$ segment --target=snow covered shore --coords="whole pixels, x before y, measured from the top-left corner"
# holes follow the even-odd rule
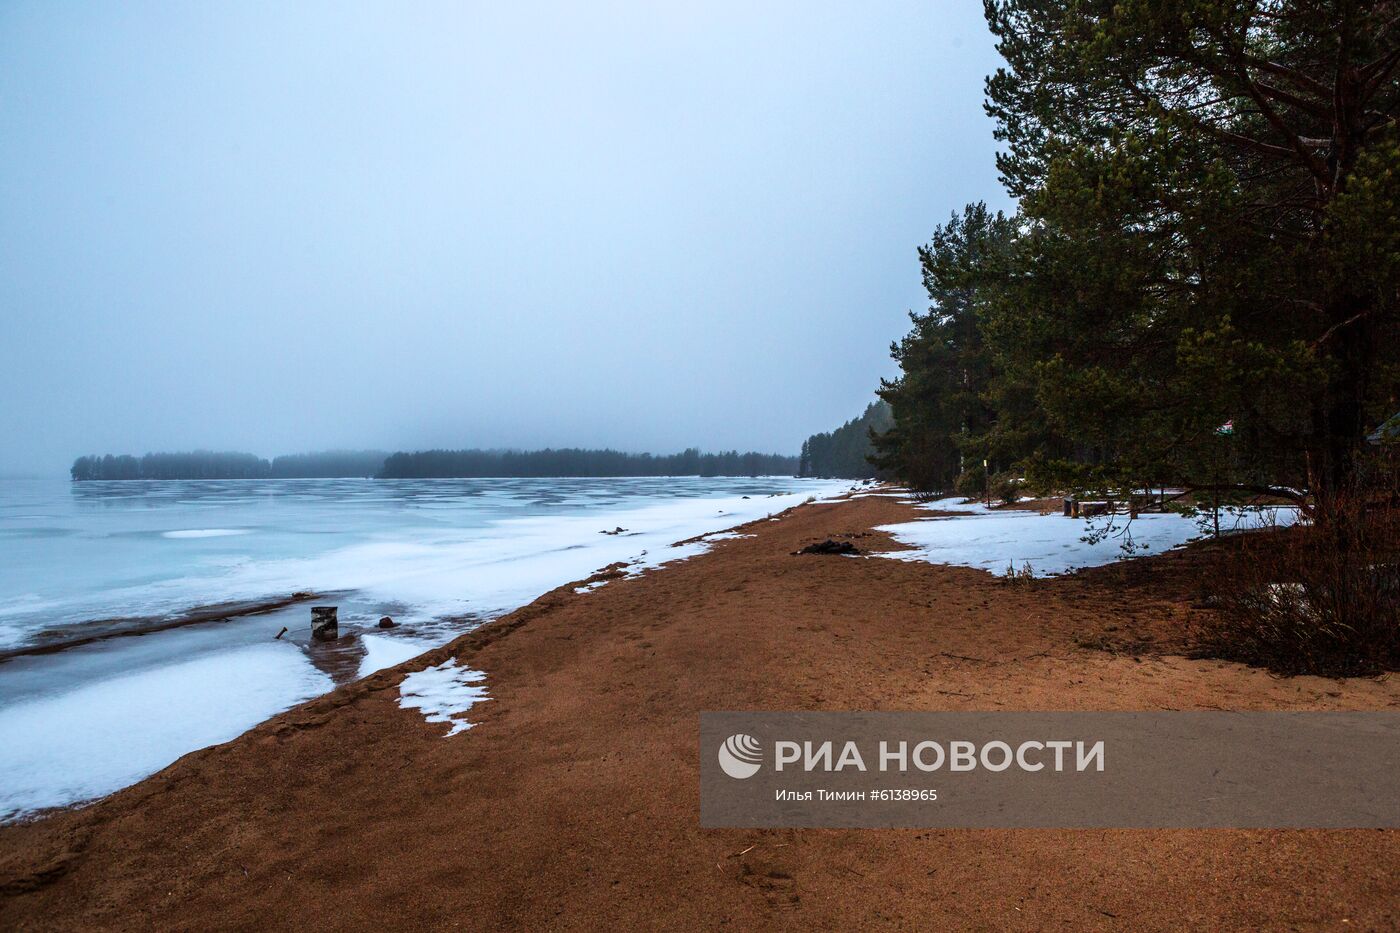
[[[1143,556],[1178,547],[1201,535],[1196,519],[1175,513],[1143,513],[1130,521],[1126,515],[1102,516],[1091,519],[1075,519],[1020,509],[990,509],[981,503],[951,497],[919,505],[924,510],[960,513],[877,527],[913,549],[881,553],[879,557],[972,567],[996,573],[1027,568],[1036,576],[1048,576],[1105,564],[1130,556]],[[1297,520],[1296,508],[1273,507],[1234,514],[1221,526],[1231,531],[1251,530],[1269,524],[1285,526]]]

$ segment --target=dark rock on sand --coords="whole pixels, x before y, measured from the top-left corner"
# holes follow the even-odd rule
[[[380,619],[377,626],[382,629],[386,629],[396,627],[397,623],[394,622],[391,617],[385,616]]]
[[[797,554],[843,555],[860,554],[859,550],[849,541],[837,541],[828,539],[818,543],[806,546],[799,550]]]

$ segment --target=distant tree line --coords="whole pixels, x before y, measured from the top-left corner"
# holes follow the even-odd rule
[[[78,457],[69,471],[74,481],[104,480],[231,479],[370,477],[378,474],[386,458],[383,451],[331,451],[281,456],[269,461],[250,453],[234,452],[195,451],[174,453],[149,453],[140,457],[129,455],[94,455]]]
[[[490,450],[434,450],[396,453],[387,458],[380,476],[386,478],[685,476],[734,476],[795,475],[798,466],[797,457],[753,452],[702,453],[695,447],[673,455],[633,454],[607,449],[560,448],[531,451]]]
[[[804,442],[799,460],[799,476],[805,476],[861,479],[878,477],[882,471],[869,460],[874,451],[873,437],[889,430],[893,423],[893,417],[889,405],[882,400],[870,404],[860,417],[851,420],[831,432],[814,434]]]
[[[797,457],[751,452],[702,453],[693,447],[675,455],[630,454],[612,450],[550,449],[535,451],[484,450],[436,450],[387,454],[380,451],[335,451],[279,456],[270,461],[249,453],[200,451],[181,453],[149,453],[141,457],[126,455],[83,456],[76,459],[70,471],[73,481],[118,480],[332,478],[341,477],[414,478],[503,477],[732,476],[796,475],[798,463]]]
[[[77,458],[70,471],[73,480],[208,479],[240,479],[265,478],[270,475],[270,463],[250,453],[203,451],[180,453],[149,453],[141,457],[126,455],[85,456]]]
[[[388,456],[387,452],[378,450],[344,451],[330,451],[277,456],[271,461],[270,476],[274,478],[299,478],[374,477],[379,474]]]

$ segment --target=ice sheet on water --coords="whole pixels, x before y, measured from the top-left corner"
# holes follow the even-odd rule
[[[191,750],[228,741],[258,722],[332,688],[331,679],[310,665],[297,647],[283,642],[225,651],[105,680],[0,708],[0,819],[14,818],[40,809],[63,805],[111,793],[160,769]]]
[[[249,529],[211,528],[207,529],[195,529],[173,530],[164,532],[161,536],[171,539],[194,539],[237,536],[251,533]]]
[[[478,621],[513,609],[563,583],[588,577],[599,567],[622,562],[631,574],[703,552],[708,543],[671,544],[765,517],[844,484],[805,480],[704,481],[645,478],[608,481],[354,482],[309,481],[268,486],[233,483],[121,485],[98,494],[64,484],[45,505],[75,532],[52,547],[52,566],[37,559],[33,539],[0,541],[1,563],[0,642],[18,644],[44,620],[156,615],[198,605],[307,591],[341,592],[342,624],[357,624],[351,606],[372,626],[375,606],[394,604],[393,618],[407,626],[390,634],[364,633],[359,677],[393,666],[451,638],[462,628],[432,621],[462,613]],[[217,629],[217,638],[198,626],[134,639],[119,639],[28,660],[23,678],[4,670],[12,689],[0,692],[0,817],[101,796],[146,776],[193,749],[232,738],[261,720],[334,686],[293,644],[252,643],[245,639],[271,639],[282,624],[305,624],[303,605],[275,614]],[[256,535],[164,537],[171,528],[199,533],[255,526]],[[598,534],[616,527],[629,529],[626,535]],[[759,489],[795,490],[770,496]]]
[[[10,647],[47,628],[90,619],[132,618],[183,612],[197,606],[284,596],[297,591],[359,591],[364,599],[405,604],[420,620],[468,612],[481,616],[507,610],[569,579],[578,579],[602,564],[778,511],[845,484],[794,478],[712,479],[691,477],[545,480],[337,481],[0,484],[0,635]],[[628,536],[597,535],[618,526],[630,529]],[[517,565],[508,576],[495,571],[509,562]]]
[[[807,495],[794,493],[769,498],[677,498],[621,510],[500,519],[484,527],[423,526],[312,557],[257,562],[235,567],[217,583],[228,592],[356,591],[366,597],[403,602],[420,618],[466,613],[489,616],[512,610],[565,581],[588,577],[599,567],[620,562],[641,570],[703,552],[704,546],[670,547],[675,542],[760,518],[801,503]],[[627,535],[602,535],[616,526],[627,529]]]
[[[450,723],[451,727],[444,737],[449,737],[471,728],[473,724],[464,717],[476,703],[489,699],[484,683],[485,673],[458,665],[455,657],[441,664],[408,674],[401,683],[399,704],[400,708],[420,710],[427,722]]]

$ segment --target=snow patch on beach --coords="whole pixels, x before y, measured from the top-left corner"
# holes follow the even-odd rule
[[[911,503],[915,501],[913,493],[906,489],[895,487],[873,487],[863,484],[856,484],[821,497],[810,500],[812,504],[820,505],[841,503],[864,498],[890,498],[898,501]]]
[[[398,705],[403,709],[419,709],[427,722],[452,724],[445,737],[449,737],[474,726],[464,716],[476,703],[488,700],[484,673],[458,665],[455,657],[441,664],[408,674],[401,683]]]
[[[357,678],[363,678],[384,669],[395,666],[413,658],[436,646],[433,642],[417,639],[367,634],[360,636],[360,641],[365,650],[365,654],[361,660],[357,672]]]
[[[644,551],[624,568],[624,573],[630,577],[639,576],[645,572],[675,562],[683,561],[707,552],[710,548],[708,542],[703,540],[669,546],[654,552]]]
[[[848,485],[843,488],[828,491],[825,495],[809,499],[808,503],[817,505],[834,504],[846,501],[863,488],[860,484]]]
[[[700,540],[692,541],[682,544],[674,544],[655,552],[643,551],[637,556],[629,561],[621,570],[625,577],[637,577],[648,571],[664,565],[689,559],[709,551],[713,542],[756,537],[752,534],[729,531],[721,531],[703,534]],[[574,588],[574,592],[581,595],[600,589],[610,581],[606,579],[591,582]]]
[[[191,750],[231,740],[255,724],[333,688],[331,679],[311,666],[297,647],[283,643],[226,651],[85,685],[73,689],[0,708],[0,820],[14,819],[38,810],[107,795],[160,770]]]
[[[877,527],[913,550],[878,553],[871,556],[971,567],[1003,574],[1010,565],[1019,571],[1028,565],[1036,576],[1048,576],[1110,563],[1129,555],[1123,548],[1125,526],[1133,544],[1132,556],[1158,553],[1184,544],[1202,534],[1196,519],[1174,513],[1143,513],[1129,523],[1126,515],[1113,516],[1116,529],[1095,542],[1083,540],[1091,530],[1103,527],[1106,517],[1080,520],[1022,510],[991,510],[982,504],[951,498],[925,503],[922,509],[963,513]],[[1269,508],[1247,511],[1222,520],[1222,529],[1245,531],[1271,524],[1282,526],[1294,523],[1298,511],[1290,508]]]

